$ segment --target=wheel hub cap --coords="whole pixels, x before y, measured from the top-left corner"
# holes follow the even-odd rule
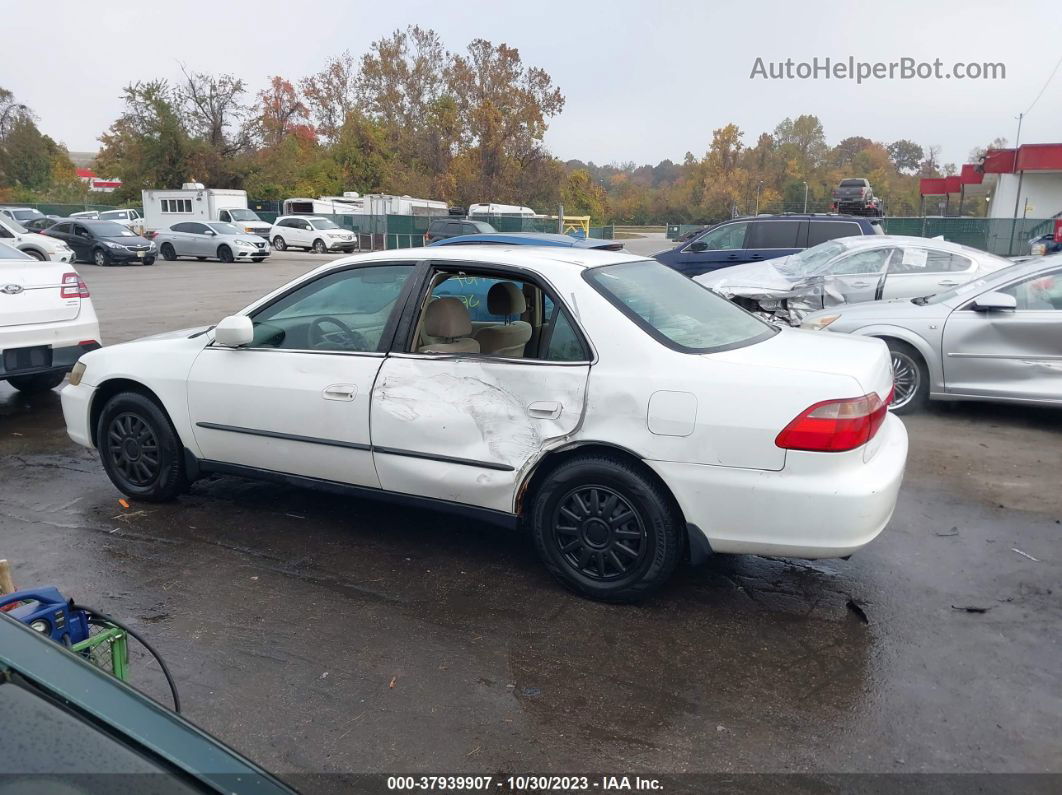
[[[141,417],[131,413],[124,413],[116,416],[111,422],[107,432],[106,452],[119,475],[132,486],[146,486],[155,481],[161,471],[158,442],[152,429]]]
[[[564,563],[584,576],[599,581],[610,581],[627,577],[640,567],[648,555],[648,538],[641,516],[622,495],[610,488],[602,486],[585,486],[572,490],[559,501],[553,519],[553,539]]]

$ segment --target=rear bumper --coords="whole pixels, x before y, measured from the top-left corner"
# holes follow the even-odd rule
[[[892,517],[905,467],[908,445],[907,431],[900,419],[889,413],[870,448],[872,455],[864,447],[847,453],[815,453],[787,451],[785,468],[771,471],[655,461],[646,461],[672,490],[687,520],[702,530],[714,552],[809,558],[845,557],[859,550],[880,534]]]
[[[85,343],[87,344],[50,348],[50,355],[44,356],[44,361],[40,361],[40,356],[33,356],[34,361],[10,369],[6,367],[8,356],[0,355],[0,380],[12,377],[54,373],[68,373],[81,356],[100,347],[99,343]]]
[[[68,321],[0,327],[0,379],[13,375],[29,375],[48,372],[68,372],[82,354],[99,346],[101,341],[99,325],[91,303],[85,299],[81,304],[78,318]],[[5,370],[3,352],[14,349],[34,348],[43,346],[51,349],[51,362],[48,366]],[[81,344],[95,341],[95,346]]]

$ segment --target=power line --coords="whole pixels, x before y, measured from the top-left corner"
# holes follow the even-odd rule
[[[1021,115],[1028,115],[1028,114],[1038,102],[1051,82],[1062,63],[1062,57],[1060,57],[1040,91],[1027,110]]]

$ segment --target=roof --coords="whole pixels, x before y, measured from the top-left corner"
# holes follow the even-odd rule
[[[996,255],[958,243],[937,238],[929,238],[916,236],[884,234],[880,235],[866,235],[837,238],[820,245],[831,242],[842,242],[850,248],[876,248],[888,245],[901,245],[899,244],[926,246],[942,250],[972,255],[1002,259]]]
[[[489,244],[532,245],[554,247],[583,248],[604,248],[617,246],[622,248],[622,244],[616,241],[592,238],[578,238],[568,235],[556,233],[516,232],[514,233],[485,233],[462,235],[432,242],[431,247],[458,245],[465,243],[476,244]]]

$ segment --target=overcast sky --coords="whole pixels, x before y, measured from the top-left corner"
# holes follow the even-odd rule
[[[942,146],[942,162],[964,163],[970,149],[1001,135],[1014,144],[1017,114],[1031,105],[1061,54],[1062,16],[1052,0],[1019,3],[981,2],[798,3],[794,2],[630,2],[491,2],[272,2],[95,2],[52,0],[44,11],[33,3],[5,4],[5,45],[0,50],[0,83],[36,112],[43,130],[75,151],[96,151],[99,136],[120,112],[120,89],[131,81],[180,75],[178,61],[198,71],[237,73],[257,91],[273,73],[296,79],[321,69],[328,57],[348,49],[357,57],[373,41],[411,23],[436,29],[450,50],[461,49],[476,36],[518,47],[525,63],[546,68],[567,98],[565,111],[551,123],[546,142],[558,157],[606,162],[680,160],[687,151],[704,154],[714,129],[735,121],[749,144],[784,118],[810,112],[820,117],[830,144],[855,134],[886,142],[901,138]],[[805,61],[814,57],[876,61],[943,59],[947,71],[954,62],[1003,62],[1006,80],[877,80],[861,84],[833,79],[768,81],[749,79],[755,59]],[[1023,143],[1062,141],[1062,73],[1060,69],[1022,127]]]

